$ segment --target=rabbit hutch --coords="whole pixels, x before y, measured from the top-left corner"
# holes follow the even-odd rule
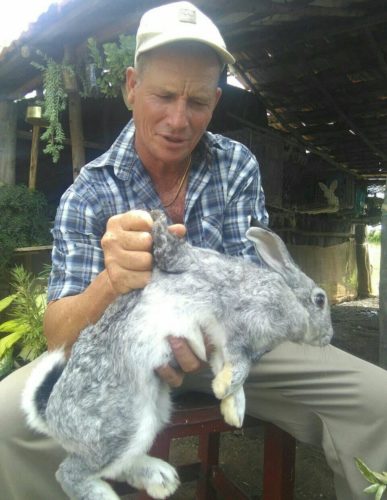
[[[222,78],[223,95],[209,127],[211,131],[224,134],[247,145],[259,160],[271,228],[284,239],[295,261],[325,289],[333,303],[371,294],[365,227],[382,223],[383,190],[387,174],[387,13],[384,0],[344,0],[337,2],[326,0],[268,0],[263,2],[216,0],[210,2],[195,0],[195,4],[217,23],[236,62]],[[143,12],[163,2],[151,0],[82,1],[65,0],[52,6],[16,40],[0,51],[0,183],[24,184],[44,193],[53,212],[63,192],[71,183],[84,163],[103,153],[111,144],[131,115],[120,92],[111,92],[101,84],[101,73],[92,73],[93,47],[103,52],[107,43],[121,57],[127,41],[123,36],[133,35]],[[42,78],[42,68],[51,61],[72,69],[72,77],[64,89],[63,109],[58,113],[63,131],[57,156],[42,152],[48,145],[39,138],[48,126],[44,117],[31,115],[31,107],[38,107],[47,95]],[[383,242],[381,267],[381,332],[386,331],[387,285],[386,241]],[[239,88],[228,84],[227,76],[238,80]],[[87,93],[83,81],[89,76]]]

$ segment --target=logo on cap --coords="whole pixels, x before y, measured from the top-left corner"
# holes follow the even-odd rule
[[[192,9],[186,8],[180,8],[178,12],[178,20],[181,22],[196,24],[196,11]]]

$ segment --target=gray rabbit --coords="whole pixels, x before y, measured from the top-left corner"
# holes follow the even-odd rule
[[[109,306],[100,320],[82,331],[67,361],[63,349],[46,354],[29,379],[23,394],[22,403],[29,425],[36,430],[53,437],[67,450],[68,456],[60,465],[56,476],[68,497],[79,500],[117,499],[118,497],[104,478],[124,480],[136,488],[145,490],[153,498],[165,498],[173,493],[179,485],[177,473],[171,465],[147,454],[156,436],[168,421],[172,410],[168,385],[155,374],[155,368],[174,360],[167,338],[171,335],[185,337],[199,358],[206,360],[206,353],[202,332],[207,335],[213,347],[209,362],[214,375],[212,386],[214,394],[221,400],[221,411],[227,423],[241,427],[245,411],[245,399],[243,386],[252,363],[257,362],[263,354],[285,340],[319,346],[328,345],[333,334],[326,294],[293,263],[282,240],[272,232],[262,227],[251,227],[246,235],[268,267],[260,267],[240,257],[225,256],[212,250],[197,248],[169,233],[165,216],[159,213],[155,217],[153,232],[155,265],[151,281],[144,289],[121,296]]]

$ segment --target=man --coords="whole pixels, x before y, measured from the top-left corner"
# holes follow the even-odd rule
[[[150,229],[153,223],[146,210],[163,207],[171,219],[171,230],[186,236],[191,243],[260,262],[244,235],[252,217],[266,223],[267,219],[257,162],[245,146],[205,132],[221,93],[217,83],[223,64],[233,62],[217,29],[209,19],[188,2],[177,2],[148,11],[142,18],[138,32],[135,68],[127,69],[127,90],[134,117],[109,151],[83,168],[79,177],[64,195],[59,208],[54,229],[53,269],[49,286],[49,304],[45,317],[45,331],[50,349],[65,344],[69,352],[80,332],[87,324],[96,322],[116,296],[145,286],[149,282],[152,265]],[[245,385],[248,413],[274,422],[303,441],[322,445],[334,474],[337,497],[341,500],[362,498],[363,481],[355,467],[353,458],[360,455],[372,468],[387,470],[387,400],[383,396],[387,382],[386,372],[332,347],[322,348],[295,345],[287,343],[266,354],[253,369]],[[1,467],[0,471],[1,497],[5,500],[39,500],[65,498],[54,478],[55,470],[65,454],[51,440],[28,432],[17,408],[21,390],[31,369],[30,365],[7,378],[0,386]],[[200,363],[183,340],[172,338],[170,342],[180,369],[160,366],[159,373],[171,386],[208,391],[208,371],[198,371]]]

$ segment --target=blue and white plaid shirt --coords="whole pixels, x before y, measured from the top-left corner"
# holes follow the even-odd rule
[[[63,194],[58,210],[53,231],[54,243],[52,255],[52,270],[48,291],[48,301],[81,293],[104,268],[104,260],[100,242],[105,230],[107,221],[111,216],[133,209],[163,209],[161,202],[134,148],[135,125],[132,120],[123,130],[110,149],[104,154],[82,168],[80,174],[72,186]],[[187,240],[194,245],[213,249],[227,254],[243,256],[259,263],[252,243],[246,239],[245,234],[253,217],[266,225],[268,220],[257,160],[245,146],[228,138],[206,132],[193,153],[185,206],[184,223],[187,229]]]

